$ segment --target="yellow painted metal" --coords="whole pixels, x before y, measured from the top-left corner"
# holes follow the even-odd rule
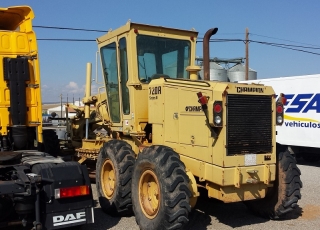
[[[244,184],[239,188],[234,187],[236,186],[220,186],[216,184],[212,183],[208,183],[206,184],[206,188],[208,191],[208,195],[209,197],[218,199],[226,203],[238,202],[242,201],[258,199],[264,198],[266,194],[267,190],[267,185],[261,183],[255,184]]]
[[[78,161],[79,164],[81,164],[85,162],[88,158],[85,156],[81,156],[81,157]]]
[[[37,141],[42,143],[42,111],[41,88],[38,52],[36,36],[32,28],[32,21],[34,17],[34,14],[31,8],[27,6],[16,6],[18,7],[0,8],[0,61],[3,62],[3,58],[15,58],[19,55],[28,57],[30,76],[30,81],[26,82],[27,85],[26,90],[26,101],[28,109],[26,125],[29,127],[35,127],[37,131]],[[8,109],[10,106],[10,90],[3,76],[4,71],[2,65],[0,65],[0,135],[8,135],[8,127],[12,126],[12,121]]]
[[[198,188],[196,180],[194,176],[190,170],[186,169],[186,173],[189,178],[189,183],[188,185],[190,190],[192,194],[192,197],[190,197],[190,203],[189,201],[191,208],[194,208],[197,202],[198,196],[201,194],[198,192]]]
[[[198,73],[201,69],[201,67],[199,66],[189,66],[185,69],[189,72],[190,72],[190,79],[193,80],[198,80]]]
[[[226,167],[222,167],[212,164],[208,163],[189,157],[180,154],[180,158],[184,163],[188,169],[192,172],[192,174],[196,176],[203,181],[207,181],[222,186],[235,186],[235,180],[241,187],[243,184],[247,184],[247,180],[253,176],[253,175],[247,172],[248,169],[258,171],[254,174],[254,178],[259,178],[259,183],[263,183],[267,180],[271,182],[275,181],[276,171],[276,166],[273,164],[269,165],[269,171],[267,175],[264,170],[266,166],[261,164],[254,166],[250,166]]]
[[[76,149],[76,154],[77,152],[78,156],[87,158],[93,160],[97,160],[98,156],[99,153],[101,148],[106,141],[107,140],[99,140],[83,139],[82,142],[82,147]]]
[[[270,178],[271,176],[270,165],[265,164],[264,167],[264,183],[268,185],[270,182],[271,178]]]
[[[234,178],[234,185],[236,188],[240,188],[242,176],[241,171],[241,169],[237,167],[234,168],[235,173]]]
[[[195,60],[195,51],[197,32],[189,30],[183,30],[172,28],[167,28],[159,26],[153,26],[129,22],[123,26],[115,30],[110,30],[107,34],[100,37],[97,40],[99,51],[104,46],[113,42],[117,42],[122,38],[126,38],[128,48],[126,49],[128,62],[129,73],[129,77],[127,85],[129,90],[130,100],[130,114],[127,115],[122,113],[122,121],[127,121],[120,124],[112,124],[112,130],[127,133],[134,133],[139,131],[139,127],[141,123],[147,123],[149,119],[148,116],[148,95],[149,85],[140,82],[138,74],[138,67],[136,41],[137,34],[142,35],[146,35],[184,40],[189,40],[191,45],[190,60]],[[122,101],[120,101],[120,108],[122,108]],[[193,42],[189,37],[194,37]],[[119,65],[118,72],[121,71]]]
[[[128,79],[126,85],[129,94],[130,110],[129,115],[123,112],[122,92],[123,88],[119,86],[119,95],[113,95],[100,92],[97,96],[95,117],[90,122],[109,131],[107,136],[96,134],[93,139],[108,141],[111,138],[126,140],[132,147],[136,155],[144,148],[151,145],[163,145],[171,147],[179,154],[187,169],[190,178],[196,178],[198,182],[205,184],[210,196],[228,202],[256,199],[264,197],[268,187],[272,187],[276,177],[275,124],[275,104],[272,98],[272,146],[271,151],[265,154],[256,154],[256,161],[254,165],[247,166],[245,162],[245,155],[241,153],[231,156],[227,156],[227,132],[226,128],[227,116],[224,112],[222,117],[223,125],[219,130],[217,138],[213,133],[211,127],[214,126],[213,105],[215,101],[222,101],[223,111],[226,111],[227,102],[226,95],[239,95],[238,87],[247,85],[236,83],[197,80],[197,72],[200,68],[194,65],[197,32],[128,22],[126,25],[115,30],[111,30],[105,35],[101,36],[97,40],[99,50],[106,45],[113,43],[118,47],[121,39],[126,38],[126,49],[128,73]],[[160,37],[182,40],[190,42],[190,60],[185,60],[191,64],[186,70],[190,79],[182,79],[164,78],[154,79],[148,84],[139,80],[139,64],[137,49],[137,38],[140,35]],[[119,96],[120,118],[120,123],[113,123],[110,119],[109,101],[115,96]],[[248,85],[251,88],[259,88],[263,90],[241,93],[250,96],[260,95],[273,97],[275,91],[270,87],[259,85]],[[205,115],[198,101],[197,92],[202,93],[208,100],[208,109]],[[118,81],[121,82],[120,49],[116,50],[117,55]],[[154,215],[153,208],[145,208],[145,215],[152,219]],[[150,93],[154,88],[161,89],[161,93],[155,95]],[[152,172],[148,172],[146,177],[154,181]],[[81,127],[81,117],[76,123]],[[148,126],[152,126],[151,131],[146,130]],[[193,183],[192,191],[196,191]],[[97,147],[92,147],[95,151]]]
[[[102,147],[106,140],[98,140],[100,139],[95,140],[87,139],[83,139],[82,142],[82,149],[85,150],[94,150],[94,152],[99,152],[101,147]]]
[[[152,219],[156,217],[158,213],[160,207],[161,201],[160,184],[157,177],[152,169],[146,169],[142,174],[139,180],[139,200],[141,208],[144,214],[147,218]]]
[[[92,65],[91,63],[87,63],[87,67],[86,82],[86,89],[84,102],[85,104],[85,118],[88,119],[89,119],[90,113],[90,104],[88,102],[90,101],[91,95],[91,79],[92,79],[91,75],[92,69]]]
[[[101,178],[101,182],[103,193],[104,194],[106,198],[110,199],[113,197],[115,189],[116,189],[116,180],[117,180],[115,172],[115,168],[111,160],[110,159],[106,159],[104,162],[100,172]]]

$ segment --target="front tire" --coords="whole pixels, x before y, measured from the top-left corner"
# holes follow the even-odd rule
[[[132,173],[135,161],[135,155],[128,143],[120,140],[111,140],[104,144],[100,151],[97,161],[96,172],[96,183],[99,202],[103,210],[108,214],[112,216],[124,216],[132,214],[131,186]]]
[[[180,161],[179,156],[173,149],[163,146],[153,146],[146,148],[138,154],[132,178],[132,195],[133,209],[137,223],[141,229],[180,229],[188,223],[188,215],[191,210],[189,199],[191,196],[191,192],[188,187],[189,178],[186,173],[184,164]]]
[[[300,190],[302,187],[302,183],[300,179],[301,172],[300,171],[296,164],[296,160],[288,151],[277,154],[277,165],[276,180],[273,188],[268,191],[265,198],[258,200],[253,200],[244,202],[246,205],[253,213],[268,219],[277,219],[281,218],[285,214],[291,211],[297,207],[297,203],[301,196]]]

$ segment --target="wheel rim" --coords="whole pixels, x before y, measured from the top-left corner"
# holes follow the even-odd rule
[[[160,190],[159,183],[157,177],[153,171],[148,169],[148,170],[144,171],[140,178],[139,183],[139,196],[140,208],[141,206],[143,212],[147,218],[152,219],[156,216],[159,210],[160,204]]]
[[[102,187],[101,185],[104,195],[109,199],[111,199],[114,193],[116,185],[116,177],[113,163],[112,162],[110,159],[107,159],[103,164],[101,171],[101,181]]]

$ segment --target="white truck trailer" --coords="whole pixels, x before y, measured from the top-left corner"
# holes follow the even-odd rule
[[[261,84],[273,87],[277,95],[275,96],[279,97],[280,93],[284,93],[286,99],[284,114],[284,121],[282,126],[277,126],[277,147],[280,151],[283,148],[288,148],[290,152],[296,155],[296,157],[302,157],[305,161],[312,162],[320,161],[320,79],[320,74],[316,74],[314,75],[310,75],[262,79],[247,81],[241,81],[244,82]]]

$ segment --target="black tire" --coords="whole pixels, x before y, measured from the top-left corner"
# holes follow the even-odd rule
[[[43,138],[44,152],[48,153],[51,155],[56,157],[60,152],[60,146],[58,137],[55,132],[54,130],[46,129],[47,130],[43,130]]]
[[[288,151],[277,154],[277,165],[276,180],[273,188],[268,191],[265,198],[259,200],[255,200],[249,201],[244,202],[246,205],[253,213],[265,218],[272,219],[279,219],[285,217],[285,214],[291,211],[297,207],[297,203],[300,198],[301,200],[301,195],[300,191],[302,187],[302,183],[300,179],[301,172],[297,166],[294,157]]]
[[[307,154],[303,153],[302,156],[302,157],[304,160],[305,161],[309,163],[315,163],[319,161],[320,159],[320,154]]]
[[[141,153],[138,154],[132,178],[132,193],[133,209],[137,223],[141,229],[155,229],[159,230],[164,229],[180,229],[188,223],[188,216],[191,209],[189,202],[189,200],[192,194],[188,187],[189,179],[185,171],[185,167],[178,154],[171,148],[163,146],[153,146],[144,149]],[[149,192],[149,187],[151,188]]]
[[[111,140],[104,144],[99,153],[97,161],[96,170],[96,180],[97,192],[99,200],[100,205],[105,212],[112,216],[126,216],[132,214],[131,186],[131,181],[135,160],[135,155],[130,145],[124,141],[118,140]],[[112,169],[115,180],[114,187],[102,182],[106,176],[101,171],[107,172],[106,167],[110,165],[110,163],[113,164],[113,169]],[[112,190],[112,194],[110,194],[111,188]]]

